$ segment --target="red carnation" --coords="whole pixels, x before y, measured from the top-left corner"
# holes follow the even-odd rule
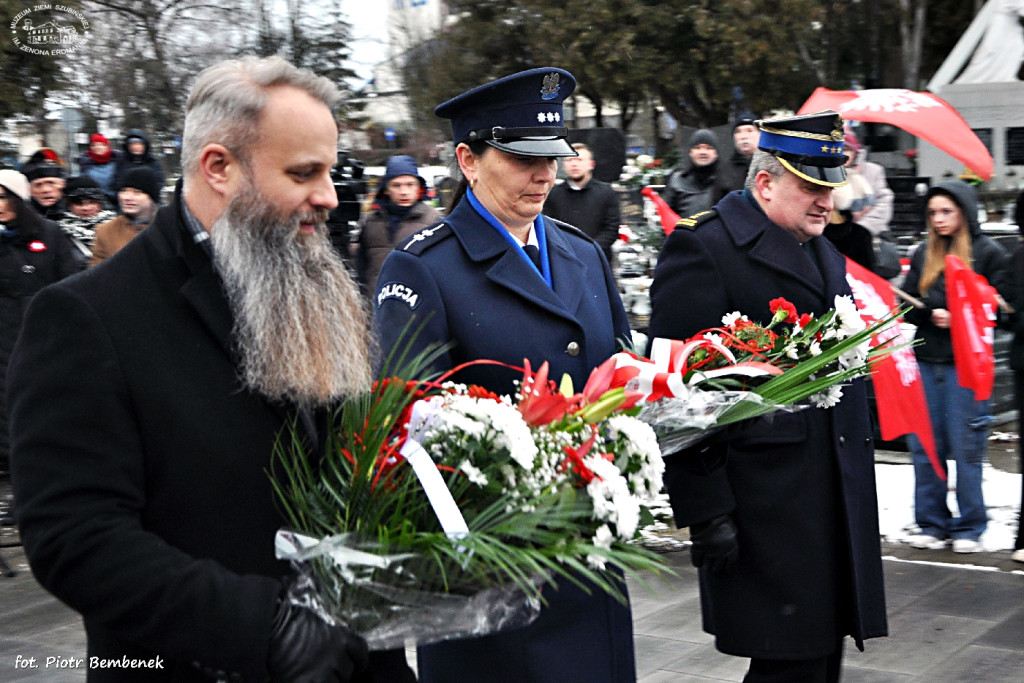
[[[788,323],[795,323],[799,320],[795,305],[783,298],[779,297],[770,301],[770,310],[775,318],[779,318],[779,310],[784,311],[787,316],[780,321]]]

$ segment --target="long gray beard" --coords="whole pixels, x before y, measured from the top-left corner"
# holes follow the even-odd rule
[[[222,277],[234,319],[234,341],[241,358],[240,376],[247,387],[271,399],[290,401],[304,407],[315,407],[369,390],[372,379],[371,359],[372,349],[367,310],[357,286],[329,241],[325,226],[327,211],[281,217],[249,182],[210,229],[215,267]],[[315,222],[319,227],[315,234],[299,234],[299,222]]]

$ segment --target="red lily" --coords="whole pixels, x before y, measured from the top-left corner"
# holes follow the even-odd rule
[[[612,383],[616,368],[616,360],[614,356],[608,359],[592,371],[584,388],[582,394],[585,404],[591,404],[597,402],[606,393],[613,388]],[[627,410],[633,407],[643,398],[643,393],[626,391],[624,399],[618,409]]]
[[[588,484],[597,476],[583,462],[583,458],[587,455],[595,442],[597,435],[597,428],[592,428],[590,437],[576,449],[566,445],[563,449],[567,456],[561,466],[563,471],[570,470],[576,473],[580,478],[584,485]]]
[[[553,383],[548,380],[549,366],[546,360],[534,375],[528,359],[524,359],[524,372],[521,387],[522,396],[517,406],[525,422],[531,426],[539,426],[546,425],[561,419],[580,402],[582,395],[578,394],[567,397],[556,390]]]

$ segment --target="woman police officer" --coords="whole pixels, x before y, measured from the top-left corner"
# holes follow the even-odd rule
[[[574,156],[562,117],[562,101],[575,90],[575,78],[558,68],[538,68],[514,74],[464,93],[437,107],[435,114],[451,120],[456,156],[464,178],[453,196],[453,207],[445,220],[410,237],[387,257],[378,278],[374,301],[375,319],[384,356],[407,329],[419,329],[409,354],[414,355],[433,342],[452,345],[435,365],[441,371],[475,359],[488,359],[519,367],[526,357],[535,368],[547,360],[553,379],[568,373],[575,386],[583,386],[591,370],[612,355],[629,335],[629,325],[608,263],[599,246],[579,230],[541,215],[544,202],[555,180],[556,157]],[[418,648],[420,683],[483,681],[583,683],[635,681],[630,608],[595,589],[587,592],[565,580],[557,588],[545,587],[546,604],[537,620],[525,628]],[[498,364],[472,365],[453,376],[456,381],[480,385],[499,394],[512,394],[521,372]]]

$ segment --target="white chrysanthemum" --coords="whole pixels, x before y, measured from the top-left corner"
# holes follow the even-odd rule
[[[865,329],[866,325],[861,316],[852,298],[847,295],[837,295],[835,298],[835,307],[840,327],[838,331],[839,338],[846,338],[855,334]]]
[[[739,311],[735,311],[726,314],[721,318],[722,325],[727,327],[732,325],[741,320],[746,320],[748,319],[746,315],[742,315]]]
[[[614,535],[610,528],[607,524],[603,524],[594,532],[593,545],[598,548],[606,549],[610,549],[612,544],[615,539]]]
[[[786,356],[791,359],[795,360],[799,360],[799,350],[798,346],[794,343],[790,343],[785,347],[784,351]]]
[[[718,334],[711,332],[706,332],[703,336],[703,338],[714,343],[724,345],[724,341],[722,337]]]
[[[813,340],[809,345],[809,352],[812,357],[820,355],[822,351],[819,341]]]
[[[613,463],[599,456],[586,456],[583,463],[597,476],[587,485],[587,491],[591,498],[596,518],[601,521],[615,523],[618,537],[628,540],[634,537],[639,522],[640,512],[639,501],[630,493],[628,483]]]
[[[449,411],[444,412],[444,418],[455,431],[462,432],[476,440],[489,431],[492,436],[496,447],[506,449],[512,459],[524,469],[531,470],[538,450],[528,425],[524,422],[520,413],[511,405],[503,401],[497,402],[487,399],[478,399],[467,396],[453,396],[449,403]],[[461,420],[454,415],[462,415]]]
[[[466,474],[470,482],[479,486],[482,487],[486,486],[489,482],[487,477],[481,470],[474,466],[467,460],[463,460],[459,465],[459,469]]]
[[[610,418],[607,423],[608,429],[613,438],[621,436],[628,442],[627,455],[631,462],[638,461],[640,468],[638,472],[632,472],[629,476],[629,482],[634,493],[644,498],[651,498],[658,494],[662,487],[662,478],[665,467],[656,435],[650,425],[632,417],[621,415],[617,415]]]
[[[839,403],[842,396],[842,387],[839,385],[833,385],[825,391],[816,394],[810,397],[816,407],[823,408],[830,408]]]
[[[603,570],[606,568],[606,562],[605,558],[599,555],[591,553],[586,556],[587,563],[592,569]]]
[[[866,364],[868,355],[870,348],[870,342],[867,340],[846,351],[839,355],[838,360],[841,367],[846,368],[858,368],[862,367]]]

